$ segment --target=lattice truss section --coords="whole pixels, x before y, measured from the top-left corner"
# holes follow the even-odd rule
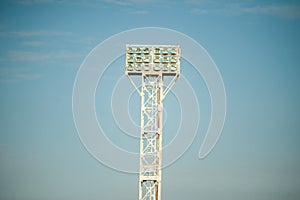
[[[161,137],[161,131],[162,103],[161,96],[163,91],[162,76],[160,75],[142,75],[142,97],[141,120],[141,134],[140,157],[140,200],[157,200],[160,195],[158,191],[160,186],[161,178],[161,148],[162,144]]]
[[[161,118],[162,104],[160,96],[161,96],[162,77],[158,75],[143,75],[142,94],[143,92],[141,115],[141,123],[142,127],[141,132],[141,152],[140,169],[141,167],[140,176],[145,180],[159,180],[160,165],[161,151]]]
[[[154,181],[150,180],[152,181],[143,181],[142,184],[142,193],[144,194],[141,200],[157,200],[158,198],[158,182]]]

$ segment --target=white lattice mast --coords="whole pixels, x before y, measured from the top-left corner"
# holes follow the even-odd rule
[[[162,124],[163,100],[174,84],[180,73],[180,49],[178,45],[126,45],[126,63],[125,72],[131,82],[141,97],[141,122],[140,145],[140,163],[139,186],[139,200],[161,200],[161,176],[162,154]],[[136,85],[131,77],[134,75],[141,76],[142,81],[141,88]],[[164,85],[164,76],[174,76],[167,85]]]

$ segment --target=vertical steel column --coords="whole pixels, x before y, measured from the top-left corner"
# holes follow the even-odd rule
[[[161,177],[162,147],[162,113],[163,107],[162,102],[163,82],[162,75],[155,75],[143,74],[142,77],[141,105],[141,126],[140,149],[140,173],[139,182],[140,180],[139,189],[139,200],[161,200]]]

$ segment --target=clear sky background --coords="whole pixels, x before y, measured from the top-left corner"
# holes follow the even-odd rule
[[[300,200],[300,194],[300,115],[300,92],[299,88],[300,64],[300,3],[296,1],[262,1],[248,0],[244,1],[202,0],[169,1],[147,0],[93,0],[88,2],[79,0],[2,0],[0,4],[0,176],[0,200],[32,200],[36,199],[51,200],[96,200],[117,199],[130,200],[138,198],[138,176],[115,171],[104,166],[90,156],[81,143],[77,134],[72,115],[72,91],[77,71],[87,54],[99,43],[112,35],[129,29],[141,27],[162,27],[177,30],[193,38],[207,50],[217,65],[223,78],[227,94],[227,118],[221,138],[212,153],[203,160],[198,160],[198,151],[209,120],[209,98],[201,76],[195,76],[191,67],[183,61],[182,72],[190,81],[196,91],[202,113],[199,133],[191,147],[177,162],[163,171],[163,183],[162,198],[170,200],[196,200],[200,199],[213,200]],[[124,73],[124,65],[113,64],[106,73],[107,79],[103,93],[106,98],[110,98],[110,92],[115,80]],[[109,137],[125,149],[127,143],[119,139],[124,137],[112,120],[108,118],[105,122],[104,129],[116,134]],[[171,94],[166,100],[169,104],[168,121],[177,113],[175,99]],[[133,140],[129,148],[138,149],[139,141]],[[132,116],[139,116],[138,111],[132,108]],[[172,130],[172,123],[167,121],[166,125]],[[112,116],[109,108],[105,114]],[[166,130],[166,141],[170,140]],[[133,102],[140,99],[135,95]]]

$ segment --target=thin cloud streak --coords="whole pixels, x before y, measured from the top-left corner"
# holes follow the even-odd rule
[[[149,14],[149,11],[143,10],[136,10],[138,11],[133,11],[129,13],[131,14],[142,15]]]
[[[254,7],[244,8],[242,10],[243,13],[258,14],[264,14],[271,15],[284,18],[300,18],[300,6],[292,5],[286,5],[278,6],[270,5],[268,6],[258,6]]]
[[[56,2],[58,1],[50,0],[16,0],[12,2],[26,5],[38,4],[51,3]]]
[[[211,8],[207,8],[203,6],[203,8],[196,8],[191,10],[192,15],[193,14],[209,14],[230,15],[252,14],[258,15],[256,14],[258,14],[274,16],[279,18],[298,19],[300,18],[300,6],[296,5],[267,5],[259,6],[261,5],[253,6],[248,6],[241,4],[228,4],[227,6],[220,8],[221,7]]]
[[[0,37],[29,37],[46,36],[70,36],[74,35],[70,32],[53,31],[45,30],[38,30],[34,31],[18,31],[4,32],[0,32]]]
[[[67,51],[53,52],[47,53],[43,53],[28,51],[9,51],[7,54],[7,60],[11,61],[24,62],[22,61],[29,62],[39,61],[48,60],[54,60],[61,59],[78,57],[82,57],[83,55],[79,53],[76,53]]]
[[[9,83],[21,81],[26,80],[34,80],[38,79],[42,77],[42,74],[37,73],[33,73],[30,68],[24,68],[6,67],[0,67],[0,82],[3,83]]]
[[[25,41],[21,43],[21,45],[26,46],[35,47],[39,47],[44,45],[47,43],[40,41]]]
[[[155,0],[101,0],[101,2],[112,4],[123,6],[125,6],[137,4],[142,4],[153,3],[157,1]]]
[[[95,3],[99,4],[104,3],[117,5],[122,6],[126,6],[136,4],[141,4],[157,2],[157,0],[94,0],[87,2],[88,1],[78,0],[72,0],[74,1],[68,0],[15,0],[11,2],[26,5],[42,4],[51,3],[60,3],[75,4],[79,5],[77,4],[85,5],[88,3]]]

